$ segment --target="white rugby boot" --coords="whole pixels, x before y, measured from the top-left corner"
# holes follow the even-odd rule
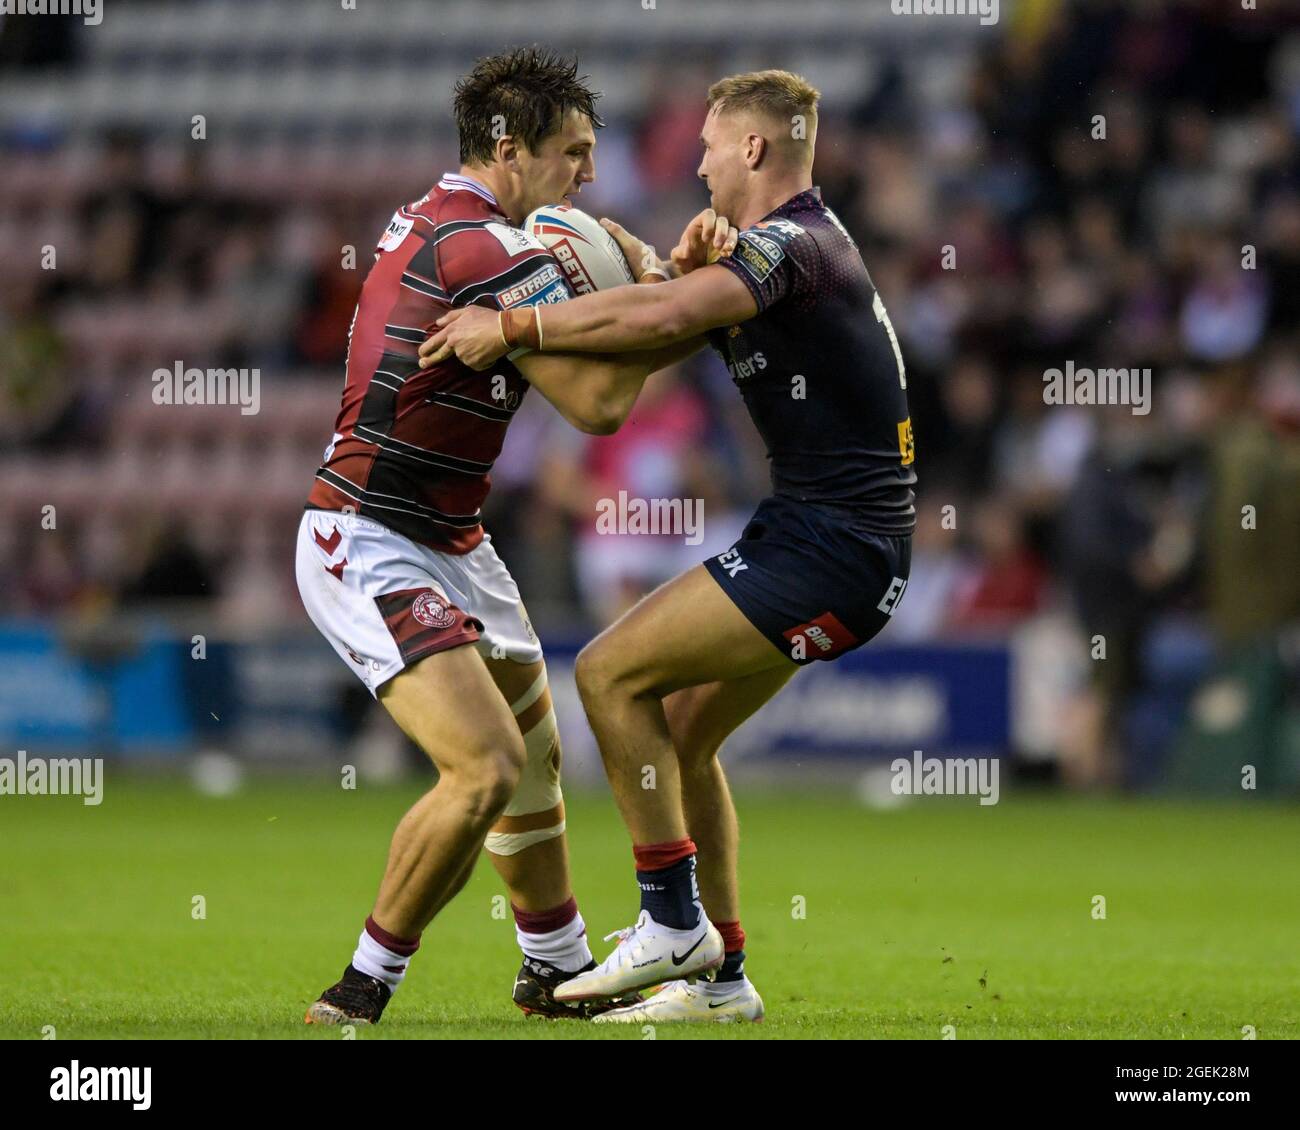
[[[652,919],[643,909],[635,925],[606,936],[605,940],[620,939],[614,951],[594,969],[580,974],[556,987],[552,993],[557,1001],[572,1001],[609,997],[663,983],[669,980],[694,976],[717,969],[724,961],[724,942],[718,931],[702,913],[699,922],[692,930],[678,930],[663,926]]]
[[[655,1023],[687,1021],[706,1022],[762,1021],[764,1017],[763,1002],[752,983],[746,977],[740,981],[718,983],[698,982],[693,985],[682,979],[666,983],[662,989],[642,1002],[602,1013],[592,1018],[595,1023]]]

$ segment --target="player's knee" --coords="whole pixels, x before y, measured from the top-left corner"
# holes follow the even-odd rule
[[[503,755],[497,755],[490,759],[470,783],[465,795],[471,822],[476,825],[490,824],[499,818],[509,803],[519,780],[520,768],[514,760]]]
[[[580,695],[585,702],[589,702],[599,695],[599,684],[606,674],[600,669],[599,654],[594,641],[585,646],[579,653],[575,661],[574,674],[575,682]]]
[[[607,636],[602,635],[589,643],[580,651],[575,664],[575,680],[584,703],[596,702],[623,687],[629,687],[631,673],[621,648],[610,644]]]
[[[516,732],[510,735],[502,733],[496,740],[483,742],[458,770],[443,775],[453,791],[460,793],[472,824],[490,824],[498,818],[510,802],[518,785],[525,766],[526,756],[523,740]]]

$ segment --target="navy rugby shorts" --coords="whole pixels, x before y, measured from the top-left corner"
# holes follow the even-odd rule
[[[776,647],[798,664],[832,659],[869,641],[889,622],[903,595],[910,573],[911,535],[879,535],[861,530],[824,507],[780,497],[764,499],[731,550],[705,561],[704,566],[751,623]]]

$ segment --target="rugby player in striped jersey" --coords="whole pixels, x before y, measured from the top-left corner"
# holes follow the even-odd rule
[[[615,430],[628,414],[646,376],[696,348],[697,344],[607,356],[514,350],[485,375],[453,357],[423,369],[415,352],[441,315],[452,309],[522,310],[571,299],[572,291],[551,252],[518,226],[533,209],[570,198],[594,178],[595,97],[568,61],[530,47],[482,60],[457,86],[455,108],[462,164],[419,200],[399,208],[383,231],[353,319],[341,407],[300,524],[295,563],[299,590],[309,616],[348,666],[437,767],[440,781],[405,814],[395,832],[378,894],[343,976],[307,1010],[308,1023],[375,1023],[404,977],[428,924],[466,882],[483,847],[508,889],[524,960],[514,986],[514,1002],[533,1015],[587,1017],[609,1002],[557,1002],[553,988],[594,964],[570,883],[560,780],[560,743],[541,648],[514,582],[482,525],[480,511],[509,424],[529,388],[536,387],[574,426],[599,435]],[[697,216],[682,254],[703,262],[705,229]],[[707,236],[725,245],[727,226],[710,223]]]

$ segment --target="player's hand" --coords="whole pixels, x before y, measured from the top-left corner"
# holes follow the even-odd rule
[[[659,259],[653,247],[638,238],[614,221],[607,218],[600,218],[599,223],[617,242],[631,268],[635,278],[639,282],[646,272],[655,269],[662,270],[669,278],[673,275],[671,264]]]
[[[437,321],[438,330],[419,347],[420,367],[427,368],[454,355],[472,369],[481,370],[488,368],[508,351],[501,334],[498,313],[480,306],[470,306],[451,310]]]
[[[671,261],[677,273],[683,275],[733,253],[740,231],[732,226],[725,216],[718,216],[712,208],[706,208],[690,221],[677,246],[671,251]]]

